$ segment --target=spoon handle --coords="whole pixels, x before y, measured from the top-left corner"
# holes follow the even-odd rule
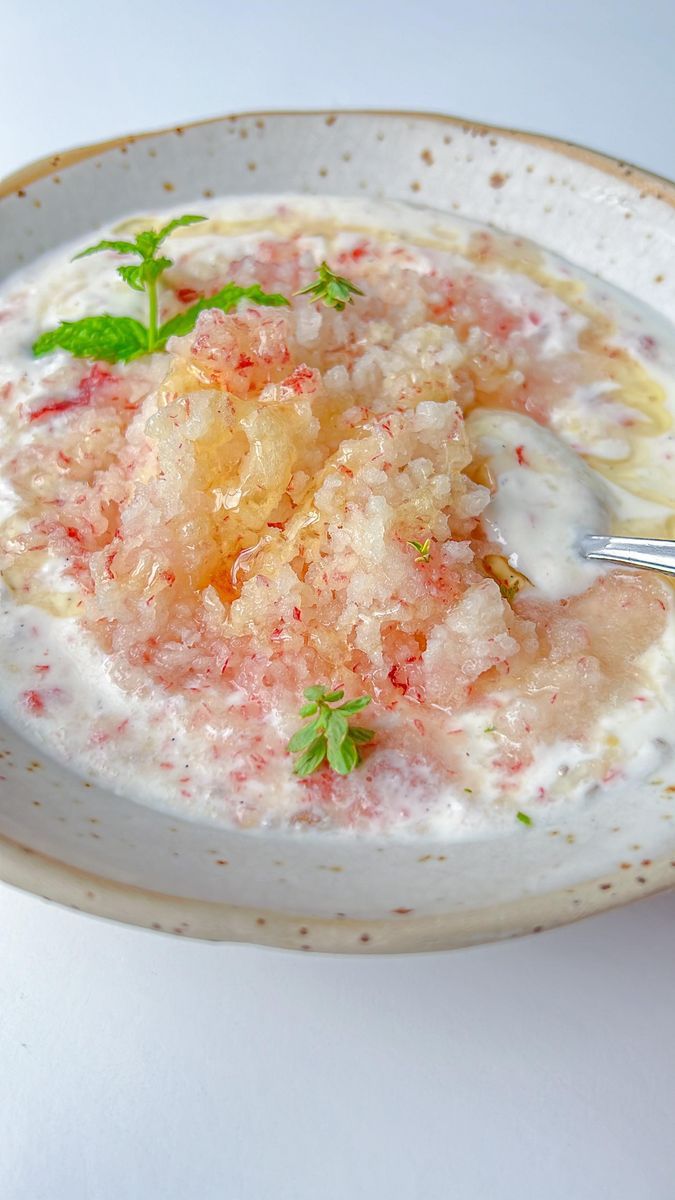
[[[646,538],[637,538],[585,535],[581,542],[581,551],[587,559],[603,560],[640,568],[653,570],[675,575],[675,541]]]

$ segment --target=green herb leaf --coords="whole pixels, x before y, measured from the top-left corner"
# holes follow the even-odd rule
[[[414,561],[425,563],[429,561],[431,549],[431,540],[428,538],[423,542],[412,540],[407,542],[407,544],[416,550],[419,556]]]
[[[333,710],[326,715],[325,721],[329,755],[329,762],[331,750],[339,748],[347,737],[349,727],[346,715]]]
[[[318,280],[293,295],[312,295],[316,300],[321,301],[328,307],[332,307],[339,311],[343,311],[347,304],[353,303],[353,295],[363,296],[364,292],[347,279],[334,273],[324,260],[316,270]]]
[[[516,814],[516,819],[526,826],[532,826],[533,822],[532,818],[524,812],[518,811]]]
[[[119,361],[126,362],[148,351],[148,330],[139,322],[129,317],[120,317],[104,314],[99,316],[86,317],[74,322],[62,322],[56,329],[45,332],[35,341],[32,348],[34,356],[40,357],[58,348],[64,349],[77,358],[85,358],[112,363]]]
[[[337,701],[343,698],[344,694],[344,690],[340,689],[329,693],[324,693],[323,700],[328,703],[332,703]],[[340,706],[341,708],[344,706]]]
[[[313,702],[304,705],[300,708],[299,713],[300,717],[307,717],[316,713],[317,711],[317,704]]]
[[[300,756],[296,761],[293,769],[295,774],[301,777],[305,777],[313,773],[323,762],[326,757],[327,751],[327,743],[325,735],[322,734],[315,739]]]
[[[301,751],[308,747],[317,735],[319,731],[317,727],[317,722],[316,720],[304,726],[293,735],[288,744],[288,748],[289,752],[294,753]]]
[[[357,744],[365,744],[371,742],[375,736],[375,732],[366,728],[354,726],[350,726],[349,731],[349,735],[353,742]]]
[[[364,696],[347,702],[339,706],[339,711],[349,714],[352,714],[362,710],[371,703],[371,697],[367,696]],[[343,693],[340,693],[340,699]]]
[[[342,775],[347,775],[357,766],[360,760],[356,746],[350,737],[346,737],[339,745],[333,744],[328,739],[327,755],[329,764],[333,770]]]
[[[326,690],[320,685],[314,685],[304,689],[303,693],[307,700],[312,701],[319,701],[323,699]]]
[[[185,214],[181,216],[173,219],[160,229],[156,236],[157,240],[156,245],[160,245],[174,230],[180,227],[189,226],[209,219],[203,215]]]
[[[136,244],[128,241],[112,240],[103,240],[81,251],[73,257],[73,261],[103,251],[112,251],[124,254],[134,254],[138,253]]]
[[[201,312],[214,308],[226,312],[232,311],[243,298],[265,306],[288,306],[289,302],[282,294],[267,294],[256,284],[245,288],[231,282],[214,295],[202,299],[176,315],[159,328],[158,335],[158,347],[163,347],[171,336],[183,336],[192,331]]]

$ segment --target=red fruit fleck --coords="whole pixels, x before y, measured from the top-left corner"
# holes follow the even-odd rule
[[[91,402],[99,386],[112,378],[112,374],[96,362],[89,373],[80,380],[75,396],[52,401],[31,412],[28,419],[33,422],[45,416],[57,414],[76,408],[88,406]]]
[[[301,611],[298,607],[293,607],[293,618],[298,621],[302,620]]]
[[[520,445],[516,447],[516,455],[519,465],[529,466],[529,461],[526,454],[524,446]]]
[[[30,690],[22,694],[25,705],[29,712],[36,714],[43,713],[45,708],[44,699],[39,691]]]
[[[201,296],[203,294],[190,287],[184,287],[177,289],[176,294],[177,298],[183,303],[189,304],[197,301]]]
[[[38,673],[42,673],[46,672],[50,670],[50,666],[47,664],[38,664],[34,666],[33,670]]]
[[[289,388],[295,395],[300,395],[316,391],[316,385],[315,372],[308,366],[301,364],[285,379],[282,382],[282,386]]]

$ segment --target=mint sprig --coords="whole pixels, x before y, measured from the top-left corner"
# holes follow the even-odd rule
[[[267,294],[256,284],[244,288],[231,282],[212,296],[200,300],[162,325],[158,324],[158,281],[173,261],[157,252],[165,239],[179,227],[191,225],[208,219],[202,216],[187,214],[172,220],[158,231],[142,230],[133,241],[105,239],[78,253],[76,259],[104,251],[136,256],[139,262],[119,265],[116,272],[130,288],[147,295],[148,325],[129,317],[102,314],[83,318],[73,322],[62,321],[56,329],[47,331],[38,337],[32,347],[34,356],[39,357],[61,347],[76,357],[112,363],[129,361],[164,349],[170,336],[187,334],[193,329],[199,315],[204,310],[214,308],[227,312],[235,308],[241,299],[249,299],[258,304],[270,306],[288,305],[288,300],[282,294]]]
[[[307,703],[301,707],[299,715],[304,718],[313,718],[292,736],[287,746],[288,752],[300,754],[294,765],[294,773],[300,777],[306,777],[316,771],[326,759],[331,768],[340,774],[347,775],[358,766],[360,759],[358,745],[369,743],[375,736],[374,731],[356,726],[350,726],[348,718],[366,707],[371,701],[371,697],[363,696],[334,707],[344,696],[344,690],[326,691],[322,685],[316,685],[303,690]]]
[[[312,295],[316,300],[321,301],[328,307],[334,308],[338,311],[343,311],[347,304],[353,303],[353,295],[363,296],[364,292],[346,278],[335,274],[324,260],[316,269],[318,280],[293,295]]]

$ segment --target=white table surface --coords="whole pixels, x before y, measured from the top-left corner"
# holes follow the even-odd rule
[[[674,1101],[675,895],[666,895],[579,925],[510,944],[418,958],[348,960],[188,942],[96,921],[0,886],[0,1197],[4,1200],[468,1200],[669,1200],[675,1196]],[[675,176],[675,7],[670,0],[564,0],[484,0],[480,3],[334,0],[203,0],[94,4],[89,0],[5,0],[0,48],[0,92],[6,113],[0,129],[0,172],[65,145],[240,108],[350,106],[427,108],[557,134]]]

